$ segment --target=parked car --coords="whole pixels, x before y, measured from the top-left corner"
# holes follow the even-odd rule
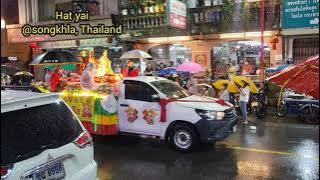
[[[15,180],[20,179],[31,179],[35,180],[54,179],[83,180],[96,180],[97,174],[97,165],[94,159],[93,141],[90,135],[84,128],[79,120],[68,106],[59,98],[57,94],[46,94],[27,91],[5,90],[1,90],[1,179]]]

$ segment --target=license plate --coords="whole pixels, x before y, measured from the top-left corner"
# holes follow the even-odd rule
[[[33,175],[33,180],[56,180],[61,179],[66,176],[64,171],[63,164],[61,163],[58,164],[50,168],[49,169],[39,173]]]
[[[233,133],[236,132],[237,128],[236,124],[235,127],[234,125],[232,131]]]
[[[253,102],[252,101],[251,106],[254,107],[258,106],[258,102]]]

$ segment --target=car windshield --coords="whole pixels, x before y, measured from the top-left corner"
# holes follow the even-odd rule
[[[167,98],[172,99],[179,99],[184,98],[190,96],[190,95],[186,90],[181,87],[177,85],[173,82],[168,80],[161,80],[159,81],[155,81],[150,83],[157,88],[161,93],[165,94]]]

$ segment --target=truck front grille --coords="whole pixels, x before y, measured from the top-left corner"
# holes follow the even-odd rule
[[[225,120],[233,120],[237,119],[237,117],[236,112],[234,108],[230,108],[224,111],[225,114],[224,119]]]

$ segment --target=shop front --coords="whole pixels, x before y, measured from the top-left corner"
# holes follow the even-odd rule
[[[65,58],[58,62],[64,62],[61,67],[69,73],[79,73],[80,75],[86,64],[90,62],[98,62],[99,60],[105,53],[111,61],[111,66],[114,67],[117,63],[121,63],[119,58],[123,52],[123,45],[113,37],[108,37],[106,38],[94,38],[90,39],[70,40],[63,41],[41,42],[37,43],[37,49],[40,49],[41,54],[36,55],[34,59],[38,57],[43,55],[43,53],[54,52],[57,54],[64,52],[71,55],[65,57],[67,58],[76,59],[77,63],[67,63]],[[47,65],[41,64],[31,64],[30,68],[32,68],[36,78],[36,80],[43,80],[45,73],[45,69],[50,68],[54,68],[57,66],[53,64],[62,64],[53,62],[59,58],[54,56],[44,59],[47,61]]]
[[[141,50],[152,52],[150,54],[156,59],[164,59],[168,62],[172,60],[176,62],[183,60],[189,60],[201,64],[206,69],[210,70],[214,73],[215,66],[216,62],[227,63],[227,61],[234,61],[236,65],[243,63],[243,61],[248,60],[250,64],[251,64],[257,68],[260,64],[260,32],[248,32],[244,33],[237,33],[217,34],[198,36],[183,36],[160,38],[148,38],[137,41]],[[264,62],[265,67],[275,66],[277,62],[282,60],[282,39],[277,37],[276,38],[277,41],[274,41],[275,37],[272,31],[265,31],[264,34],[265,39],[264,50]],[[172,53],[175,51],[169,51],[169,49],[173,47],[179,47],[179,54]]]
[[[284,50],[283,52],[284,60],[288,61],[292,61],[294,63],[298,63],[304,60],[309,57],[314,55],[319,54],[319,1],[306,1],[300,4],[292,0],[282,0],[281,32],[280,33],[284,40]],[[298,9],[300,13],[292,13]]]

